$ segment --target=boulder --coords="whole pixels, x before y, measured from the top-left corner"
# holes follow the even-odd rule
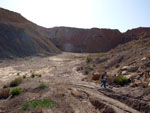
[[[130,86],[132,87],[136,87],[140,86],[141,82],[142,81],[138,80],[135,79],[134,83],[131,83]]]
[[[142,61],[144,61],[148,58],[145,57],[144,56],[141,60]]]
[[[129,72],[136,72],[138,68],[137,66],[124,66],[120,69],[123,71],[125,71],[125,70]]]
[[[134,78],[135,80],[137,76],[140,76],[136,73],[132,73],[125,76],[132,81],[134,81]]]
[[[123,75],[127,75],[129,73],[126,71],[122,71],[121,74]]]
[[[101,76],[102,75],[98,72],[96,72],[92,74],[92,80],[99,80]]]
[[[145,82],[141,82],[140,86],[144,88],[147,88],[149,83],[144,81]]]
[[[88,79],[88,77],[85,77],[80,80],[82,81],[87,81]]]
[[[127,69],[128,72],[136,72],[138,69],[138,67],[136,66],[129,66]]]
[[[0,99],[5,99],[9,97],[10,95],[10,89],[8,88],[4,89],[1,89],[0,92]]]
[[[123,66],[121,69],[122,71],[127,70],[129,66]]]
[[[148,87],[150,87],[150,81],[148,84]]]

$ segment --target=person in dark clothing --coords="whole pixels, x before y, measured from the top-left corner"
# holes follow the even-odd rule
[[[106,88],[106,84],[107,72],[106,72],[102,75],[102,79],[101,88],[103,85],[105,89]]]

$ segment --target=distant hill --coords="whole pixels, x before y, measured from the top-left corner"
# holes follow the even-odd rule
[[[34,55],[41,54],[45,54],[56,53],[60,52],[60,50],[56,48],[56,46],[51,42],[47,32],[47,29],[39,26],[29,21],[20,15],[20,14],[10,11],[0,8],[0,57],[20,57]]]

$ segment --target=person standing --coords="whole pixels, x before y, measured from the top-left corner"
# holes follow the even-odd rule
[[[106,84],[107,72],[104,72],[104,74],[102,74],[102,79],[101,88],[103,85],[105,89],[106,88]]]

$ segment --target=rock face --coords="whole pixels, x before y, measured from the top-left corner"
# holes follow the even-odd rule
[[[118,30],[102,29],[95,28],[91,29],[81,29],[65,27],[57,27],[49,29],[49,34],[53,43],[59,48],[63,51],[72,52],[104,52],[109,50],[115,47],[119,44],[123,42],[123,39],[120,32]]]
[[[124,37],[129,40],[139,39],[144,38],[149,38],[150,36],[150,27],[144,27],[146,28],[140,27],[135,29],[129,30],[128,31],[124,33]]]
[[[110,50],[121,44],[134,40],[136,40],[140,38],[146,38],[150,36],[150,28],[139,28],[131,30],[128,30],[128,31],[124,33],[120,33],[118,30],[104,29],[93,28],[91,29],[83,29],[64,27],[57,27],[49,29],[49,35],[52,41],[56,46],[57,47],[63,51],[72,52],[89,52],[93,53],[98,52],[105,52]]]
[[[33,23],[29,21],[20,15],[20,14],[13,12],[0,8],[0,58],[13,57],[19,56],[20,57],[33,55],[40,54],[47,54],[54,53],[59,51],[55,46],[50,40],[48,36],[47,29],[36,25]]]

